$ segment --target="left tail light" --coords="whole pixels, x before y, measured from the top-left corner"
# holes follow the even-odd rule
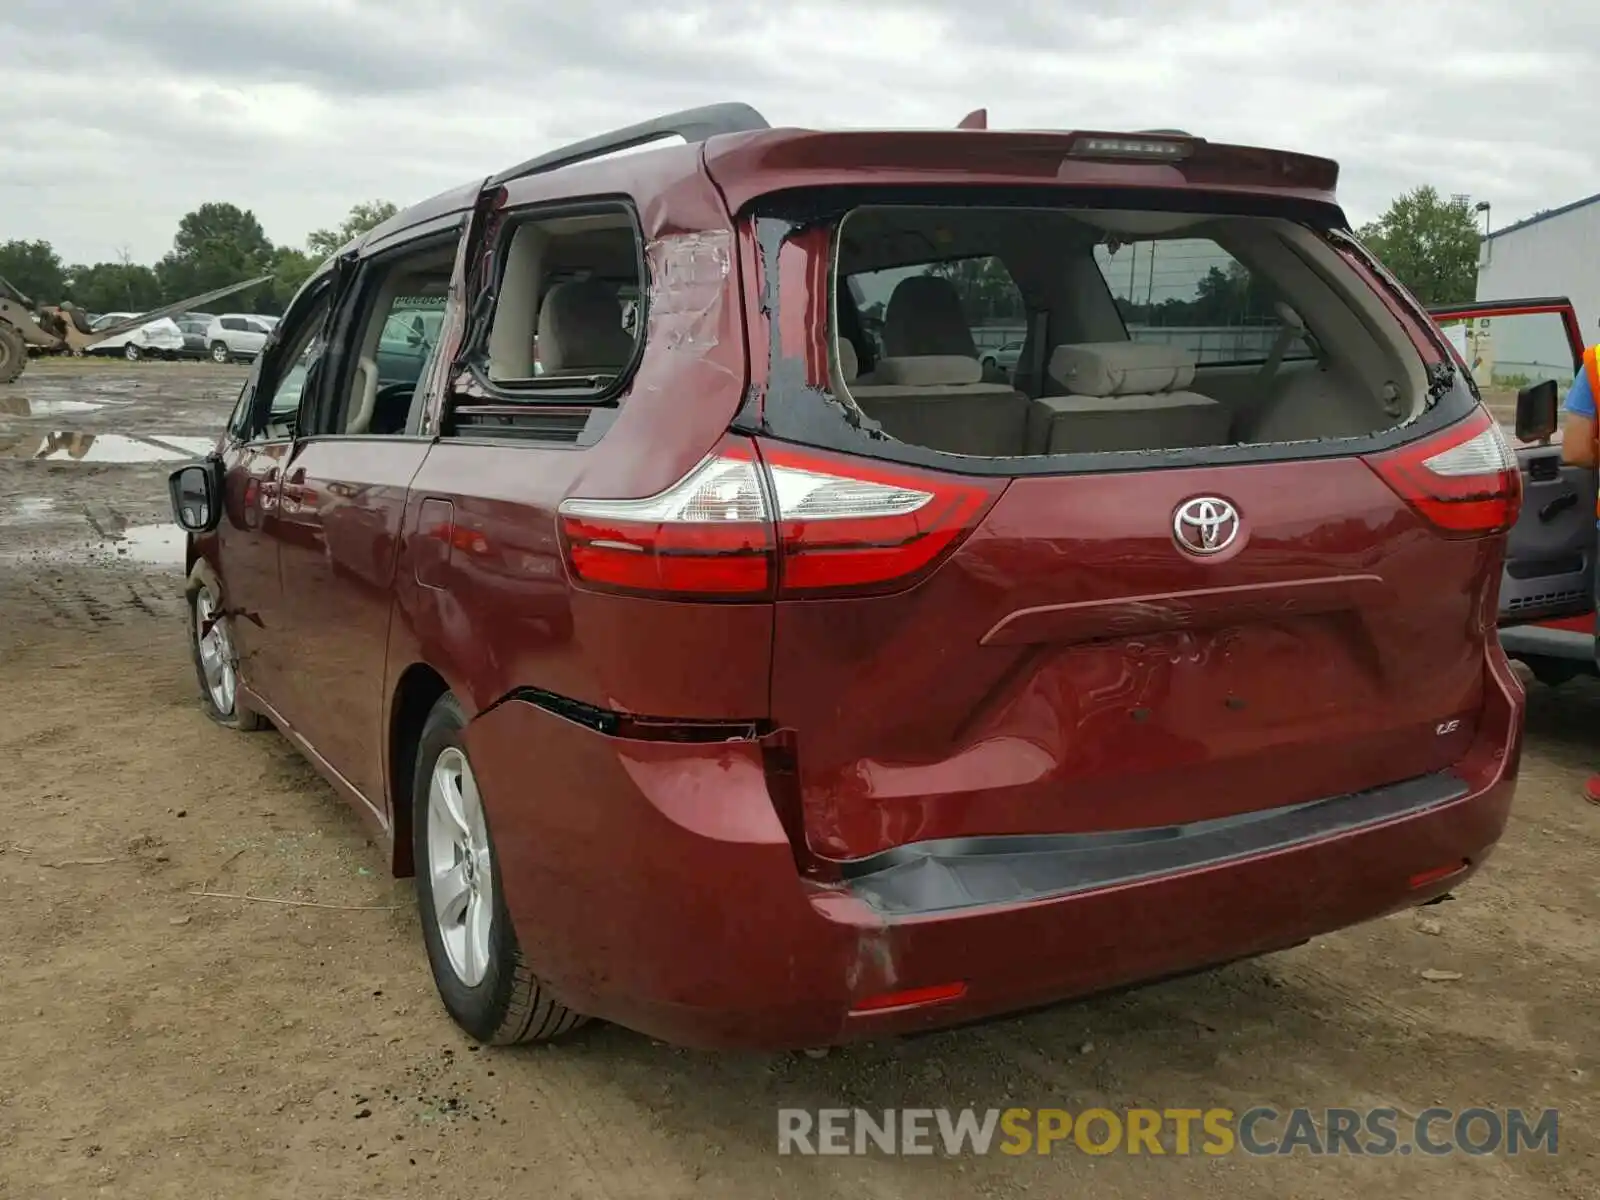
[[[738,599],[871,593],[905,588],[945,558],[970,533],[1006,482],[972,480],[773,444],[761,445],[731,436],[676,483],[655,496],[638,500],[568,499],[557,510],[570,571],[576,582],[605,589],[686,599]]]

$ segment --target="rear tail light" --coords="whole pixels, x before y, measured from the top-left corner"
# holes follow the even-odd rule
[[[759,465],[749,445],[730,441],[702,461],[681,480],[654,497],[631,500],[564,500],[558,511],[570,569],[576,580],[614,590],[745,598],[770,592],[773,579],[772,560],[773,530]]]
[[[637,500],[568,499],[558,509],[570,570],[576,581],[610,590],[714,599],[733,599],[889,590],[907,586],[950,552],[973,529],[1004,483],[970,481],[780,446],[763,446],[759,457],[751,443],[730,437],[678,482],[656,496]]]
[[[1438,434],[1400,449],[1368,457],[1367,464],[1399,495],[1443,533],[1452,536],[1477,536],[1508,530],[1516,521],[1521,505],[1521,479],[1516,457],[1498,424],[1481,406],[1473,415]]]

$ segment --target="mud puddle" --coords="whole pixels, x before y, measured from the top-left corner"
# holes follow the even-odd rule
[[[18,563],[22,562],[68,564],[136,563],[146,565],[182,565],[185,559],[186,535],[175,523],[134,525],[105,536],[83,535],[18,549],[0,551],[0,562]]]
[[[25,417],[66,416],[82,415],[100,412],[112,405],[124,405],[132,402],[127,400],[101,401],[43,398],[15,395],[0,395],[0,415]]]
[[[58,519],[59,514],[55,498],[41,496],[26,496],[7,499],[0,503],[0,527],[46,523]]]
[[[87,433],[72,431],[56,431],[45,434],[0,435],[0,456],[38,461],[130,464],[135,463],[180,461],[204,456],[215,446],[215,438],[179,435],[132,435]]]

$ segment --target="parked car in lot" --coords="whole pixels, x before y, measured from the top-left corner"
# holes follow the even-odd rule
[[[1499,839],[1515,789],[1524,698],[1495,635],[1495,598],[1522,491],[1515,457],[1439,327],[1350,234],[1330,160],[1162,134],[774,130],[743,104],[684,112],[567,147],[420,203],[366,234],[350,259],[315,273],[291,304],[209,459],[172,475],[173,515],[187,530],[193,656],[205,706],[219,723],[282,730],[386,840],[395,872],[414,875],[426,953],[445,1009],[486,1043],[553,1038],[589,1016],[697,1046],[808,1047],[954,1024],[1261,954],[1440,896],[1473,873]],[[1229,281],[1261,353],[1233,361],[1129,339],[1118,285],[1158,247]],[[986,383],[950,263],[980,257],[1037,317],[1014,384]],[[417,297],[435,297],[439,324],[412,346]],[[674,134],[690,144],[609,154]]]
[[[253,360],[263,347],[275,324],[273,319],[252,314],[224,314],[211,319],[206,335],[211,359],[218,363]]]
[[[92,355],[115,355],[130,361],[137,361],[145,357],[172,358],[179,356],[184,348],[184,335],[172,318],[159,318],[131,331],[110,337],[92,346],[85,352]],[[92,332],[138,317],[138,312],[114,312],[98,316],[89,324]]]
[[[210,356],[210,343],[209,338],[210,318],[201,319],[185,315],[181,315],[173,320],[183,336],[183,348],[177,352],[177,357],[194,360],[204,359]]]
[[[980,362],[987,373],[998,372],[1009,378],[1017,368],[1025,343],[1019,340],[1014,340],[997,347],[983,350]]]

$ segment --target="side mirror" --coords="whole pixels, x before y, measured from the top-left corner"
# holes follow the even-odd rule
[[[221,518],[221,461],[213,458],[197,464],[186,465],[171,473],[168,483],[171,507],[175,523],[189,533],[204,533],[215,529]]]
[[[1546,380],[1521,389],[1516,396],[1515,432],[1518,439],[1525,443],[1545,442],[1555,435],[1558,427],[1558,386],[1555,380]]]

